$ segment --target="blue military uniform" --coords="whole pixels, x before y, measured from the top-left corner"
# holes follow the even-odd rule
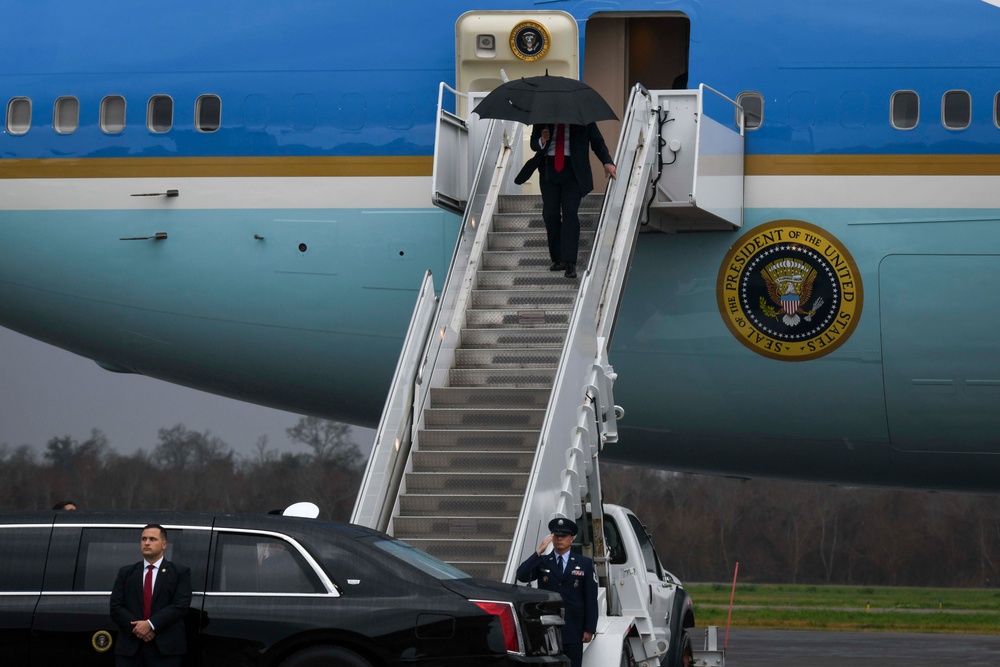
[[[585,632],[594,633],[597,627],[598,611],[597,595],[598,583],[592,559],[567,551],[568,561],[564,572],[560,572],[557,554],[553,551],[540,557],[535,551],[519,566],[516,576],[519,581],[528,582],[537,580],[539,588],[560,593],[564,601],[565,621],[562,632],[564,651],[571,659],[572,667],[580,667],[582,660],[583,636]],[[554,519],[548,526],[553,534],[576,534],[576,524],[568,519]]]

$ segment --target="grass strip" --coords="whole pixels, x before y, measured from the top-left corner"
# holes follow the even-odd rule
[[[731,627],[849,631],[919,632],[987,634],[1000,634],[1000,591],[993,589],[951,589],[747,584],[737,587]],[[686,587],[694,602],[698,626],[725,625],[728,612],[730,586],[721,584],[697,584]]]

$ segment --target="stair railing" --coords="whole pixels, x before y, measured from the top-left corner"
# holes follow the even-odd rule
[[[423,411],[432,385],[444,384],[458,344],[466,307],[487,238],[492,216],[505,182],[509,180],[509,167],[523,128],[520,124],[492,119],[487,127],[483,146],[452,257],[441,293],[431,317],[416,309],[410,326],[415,332],[412,338],[408,332],[383,414],[350,522],[388,532],[402,490],[404,475],[409,466],[409,454],[416,446],[416,434],[423,425]],[[442,83],[442,91],[446,89],[458,95],[463,95]],[[440,159],[468,159],[464,154]]]

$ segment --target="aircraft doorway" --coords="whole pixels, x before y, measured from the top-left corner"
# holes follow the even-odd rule
[[[630,89],[638,82],[650,89],[688,89],[687,78],[690,35],[690,19],[681,13],[661,13],[653,15],[596,14],[586,21],[585,35],[583,79],[604,96],[619,118],[623,117]],[[614,155],[621,124],[616,121],[603,121],[598,124],[610,150]],[[591,155],[592,167],[595,174],[602,174],[601,164]],[[595,189],[601,190],[600,179],[595,179]]]

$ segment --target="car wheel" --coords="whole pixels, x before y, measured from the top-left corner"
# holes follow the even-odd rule
[[[281,667],[371,667],[370,663],[359,654],[345,648],[330,646],[310,648],[294,654],[281,663]]]

